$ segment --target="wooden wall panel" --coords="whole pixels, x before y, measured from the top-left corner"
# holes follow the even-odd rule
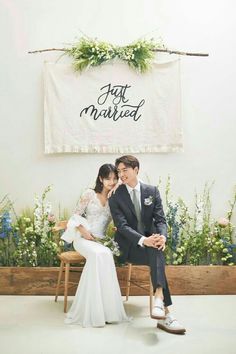
[[[236,266],[166,266],[166,272],[170,289],[172,295],[193,295],[222,294],[236,294]],[[0,294],[19,295],[54,295],[55,292],[59,268],[55,267],[45,268],[11,267],[0,267]],[[149,273],[148,268],[144,266],[132,266],[132,273],[130,295],[148,295]],[[70,281],[75,283],[69,285],[69,295],[74,295],[81,274],[82,268],[76,267],[72,268],[70,274]],[[125,291],[127,272],[127,267],[117,267],[117,273],[123,295]],[[60,294],[63,294],[63,283],[60,288]]]

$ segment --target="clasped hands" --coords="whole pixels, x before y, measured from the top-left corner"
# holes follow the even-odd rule
[[[143,242],[143,246],[144,245],[148,247],[150,247],[157,248],[159,250],[160,250],[164,251],[166,246],[166,237],[163,235],[157,234],[153,234],[150,236],[145,238]]]

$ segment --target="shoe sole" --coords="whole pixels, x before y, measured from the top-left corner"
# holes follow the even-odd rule
[[[157,316],[151,315],[150,317],[153,319],[159,320],[163,320],[166,319],[166,316]]]
[[[185,334],[186,330],[187,329],[184,329],[180,330],[182,329],[177,330],[169,329],[166,327],[158,323],[157,326],[157,328],[159,328],[169,333],[174,334]]]

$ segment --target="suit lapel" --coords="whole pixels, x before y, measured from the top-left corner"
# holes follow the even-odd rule
[[[145,198],[147,198],[148,197],[147,188],[144,187],[146,186],[142,183],[140,183],[141,199],[141,215],[143,223],[144,221],[144,216],[146,208],[145,207],[144,202]]]

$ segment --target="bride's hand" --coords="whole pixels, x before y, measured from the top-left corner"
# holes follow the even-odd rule
[[[83,238],[88,240],[95,241],[95,239],[93,235],[89,233],[85,233],[87,234],[82,235]]]
[[[110,190],[108,194],[108,198],[110,198],[112,195],[113,193],[114,195],[117,189],[117,188],[123,183],[119,180],[114,187]]]

